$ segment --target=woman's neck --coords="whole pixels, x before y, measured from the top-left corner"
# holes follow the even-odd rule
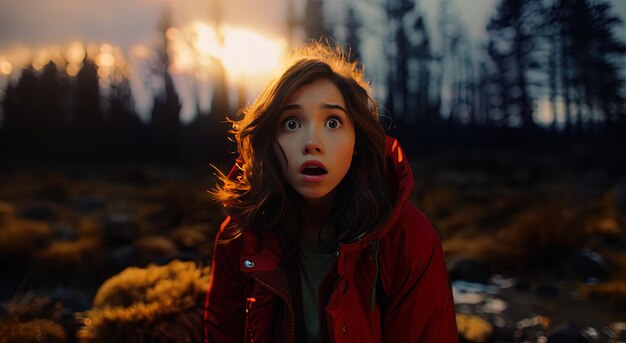
[[[329,194],[319,199],[303,199],[300,205],[304,226],[302,234],[305,239],[316,240],[320,237],[320,231],[322,238],[332,233],[332,227],[330,224],[330,220],[334,205],[335,195],[333,191]]]

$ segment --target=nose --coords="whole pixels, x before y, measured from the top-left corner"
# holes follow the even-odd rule
[[[322,153],[322,150],[320,145],[316,143],[310,142],[304,145],[303,153],[304,155],[311,154],[318,154]]]
[[[312,154],[319,154],[323,153],[323,146],[317,135],[317,131],[313,128],[309,132],[308,137],[307,137],[302,151],[303,155]]]

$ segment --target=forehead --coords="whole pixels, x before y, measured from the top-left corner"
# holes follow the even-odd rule
[[[339,88],[330,80],[323,78],[318,78],[297,88],[288,98],[287,105],[296,103],[298,104],[319,103],[321,102],[345,105],[345,100]]]

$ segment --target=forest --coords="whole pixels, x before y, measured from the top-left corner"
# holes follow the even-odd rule
[[[336,40],[334,33],[337,27],[325,27],[323,17],[323,1],[306,1],[305,16],[292,15],[287,18],[288,38],[300,29],[310,39],[330,39],[359,58],[360,37],[369,34],[383,35],[386,69],[384,80],[378,81],[385,95],[380,101],[384,124],[413,152],[418,145],[446,143],[488,145],[505,141],[512,144],[536,141],[540,144],[600,137],[622,137],[624,131],[625,105],[624,67],[625,41],[615,33],[623,28],[622,19],[613,14],[609,3],[601,1],[501,1],[486,25],[489,39],[479,57],[458,14],[453,12],[450,1],[441,1],[436,27],[427,27],[425,18],[414,1],[388,1],[377,9],[388,24],[383,32],[369,33],[358,13],[358,1],[348,7],[344,30],[348,32],[345,42]],[[105,90],[99,76],[97,64],[86,54],[77,73],[68,76],[66,68],[51,61],[37,70],[31,65],[23,68],[17,81],[12,80],[3,88],[0,135],[2,155],[9,159],[40,158],[74,160],[147,160],[186,165],[222,159],[230,148],[223,144],[228,128],[224,118],[235,116],[240,106],[233,106],[223,67],[216,72],[210,109],[202,110],[198,105],[192,123],[181,123],[179,95],[171,76],[167,31],[172,25],[167,11],[158,25],[162,38],[150,63],[149,76],[159,78],[161,86],[156,89],[149,120],[141,120],[136,112],[130,85],[123,66],[107,77]],[[437,36],[439,50],[433,49],[433,36]]]
[[[367,77],[377,77],[374,90],[384,128],[404,146],[416,179],[411,201],[428,216],[441,238],[454,295],[460,342],[626,342],[626,80],[626,42],[624,21],[609,0],[497,0],[485,25],[486,41],[474,42],[456,0],[439,0],[436,18],[424,11],[425,0],[350,0],[336,4],[321,0],[285,0],[284,38],[288,51],[314,39],[340,48],[361,64]],[[230,78],[224,60],[195,53],[190,87],[179,87],[173,30],[178,28],[168,7],[154,23],[156,38],[141,66],[106,60],[120,50],[118,60],[132,60],[122,50],[107,43],[90,52],[90,42],[79,42],[76,49],[63,51],[57,59],[33,60],[8,72],[0,62],[0,304],[0,342],[19,342],[202,341],[202,308],[209,281],[214,237],[226,212],[206,192],[215,186],[215,167],[227,170],[235,159],[233,142],[228,140],[231,119],[237,119],[248,94]],[[151,96],[149,114],[138,111],[132,76],[138,77]],[[218,0],[213,0],[211,27],[218,33],[224,26]],[[211,64],[210,91],[205,92],[200,67]],[[191,119],[183,120],[183,99],[193,99]],[[373,41],[381,47],[374,59],[365,47]],[[343,18],[331,20],[328,13],[342,5]]]

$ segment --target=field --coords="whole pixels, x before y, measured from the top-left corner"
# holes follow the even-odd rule
[[[495,149],[485,150],[450,150],[417,154],[411,158],[416,185],[411,201],[425,212],[441,235],[454,291],[460,334],[468,342],[539,342],[572,336],[585,342],[617,342],[626,338],[626,176],[623,160],[602,154],[592,154],[574,147],[564,152]],[[176,337],[192,340],[201,338],[199,317],[209,272],[214,234],[225,212],[211,201],[206,191],[215,184],[210,167],[192,172],[169,168],[125,165],[107,166],[67,166],[31,164],[10,164],[0,172],[0,300],[2,304],[0,330],[17,335],[26,332],[39,332],[52,342],[99,341],[104,332],[117,331],[120,338],[132,332],[142,332],[147,337],[171,330],[171,323],[177,323]],[[129,308],[135,303],[143,303],[139,321],[116,323],[104,309],[113,305]],[[164,293],[149,299],[144,292],[150,289],[160,289]],[[179,280],[165,288],[163,280]]]

